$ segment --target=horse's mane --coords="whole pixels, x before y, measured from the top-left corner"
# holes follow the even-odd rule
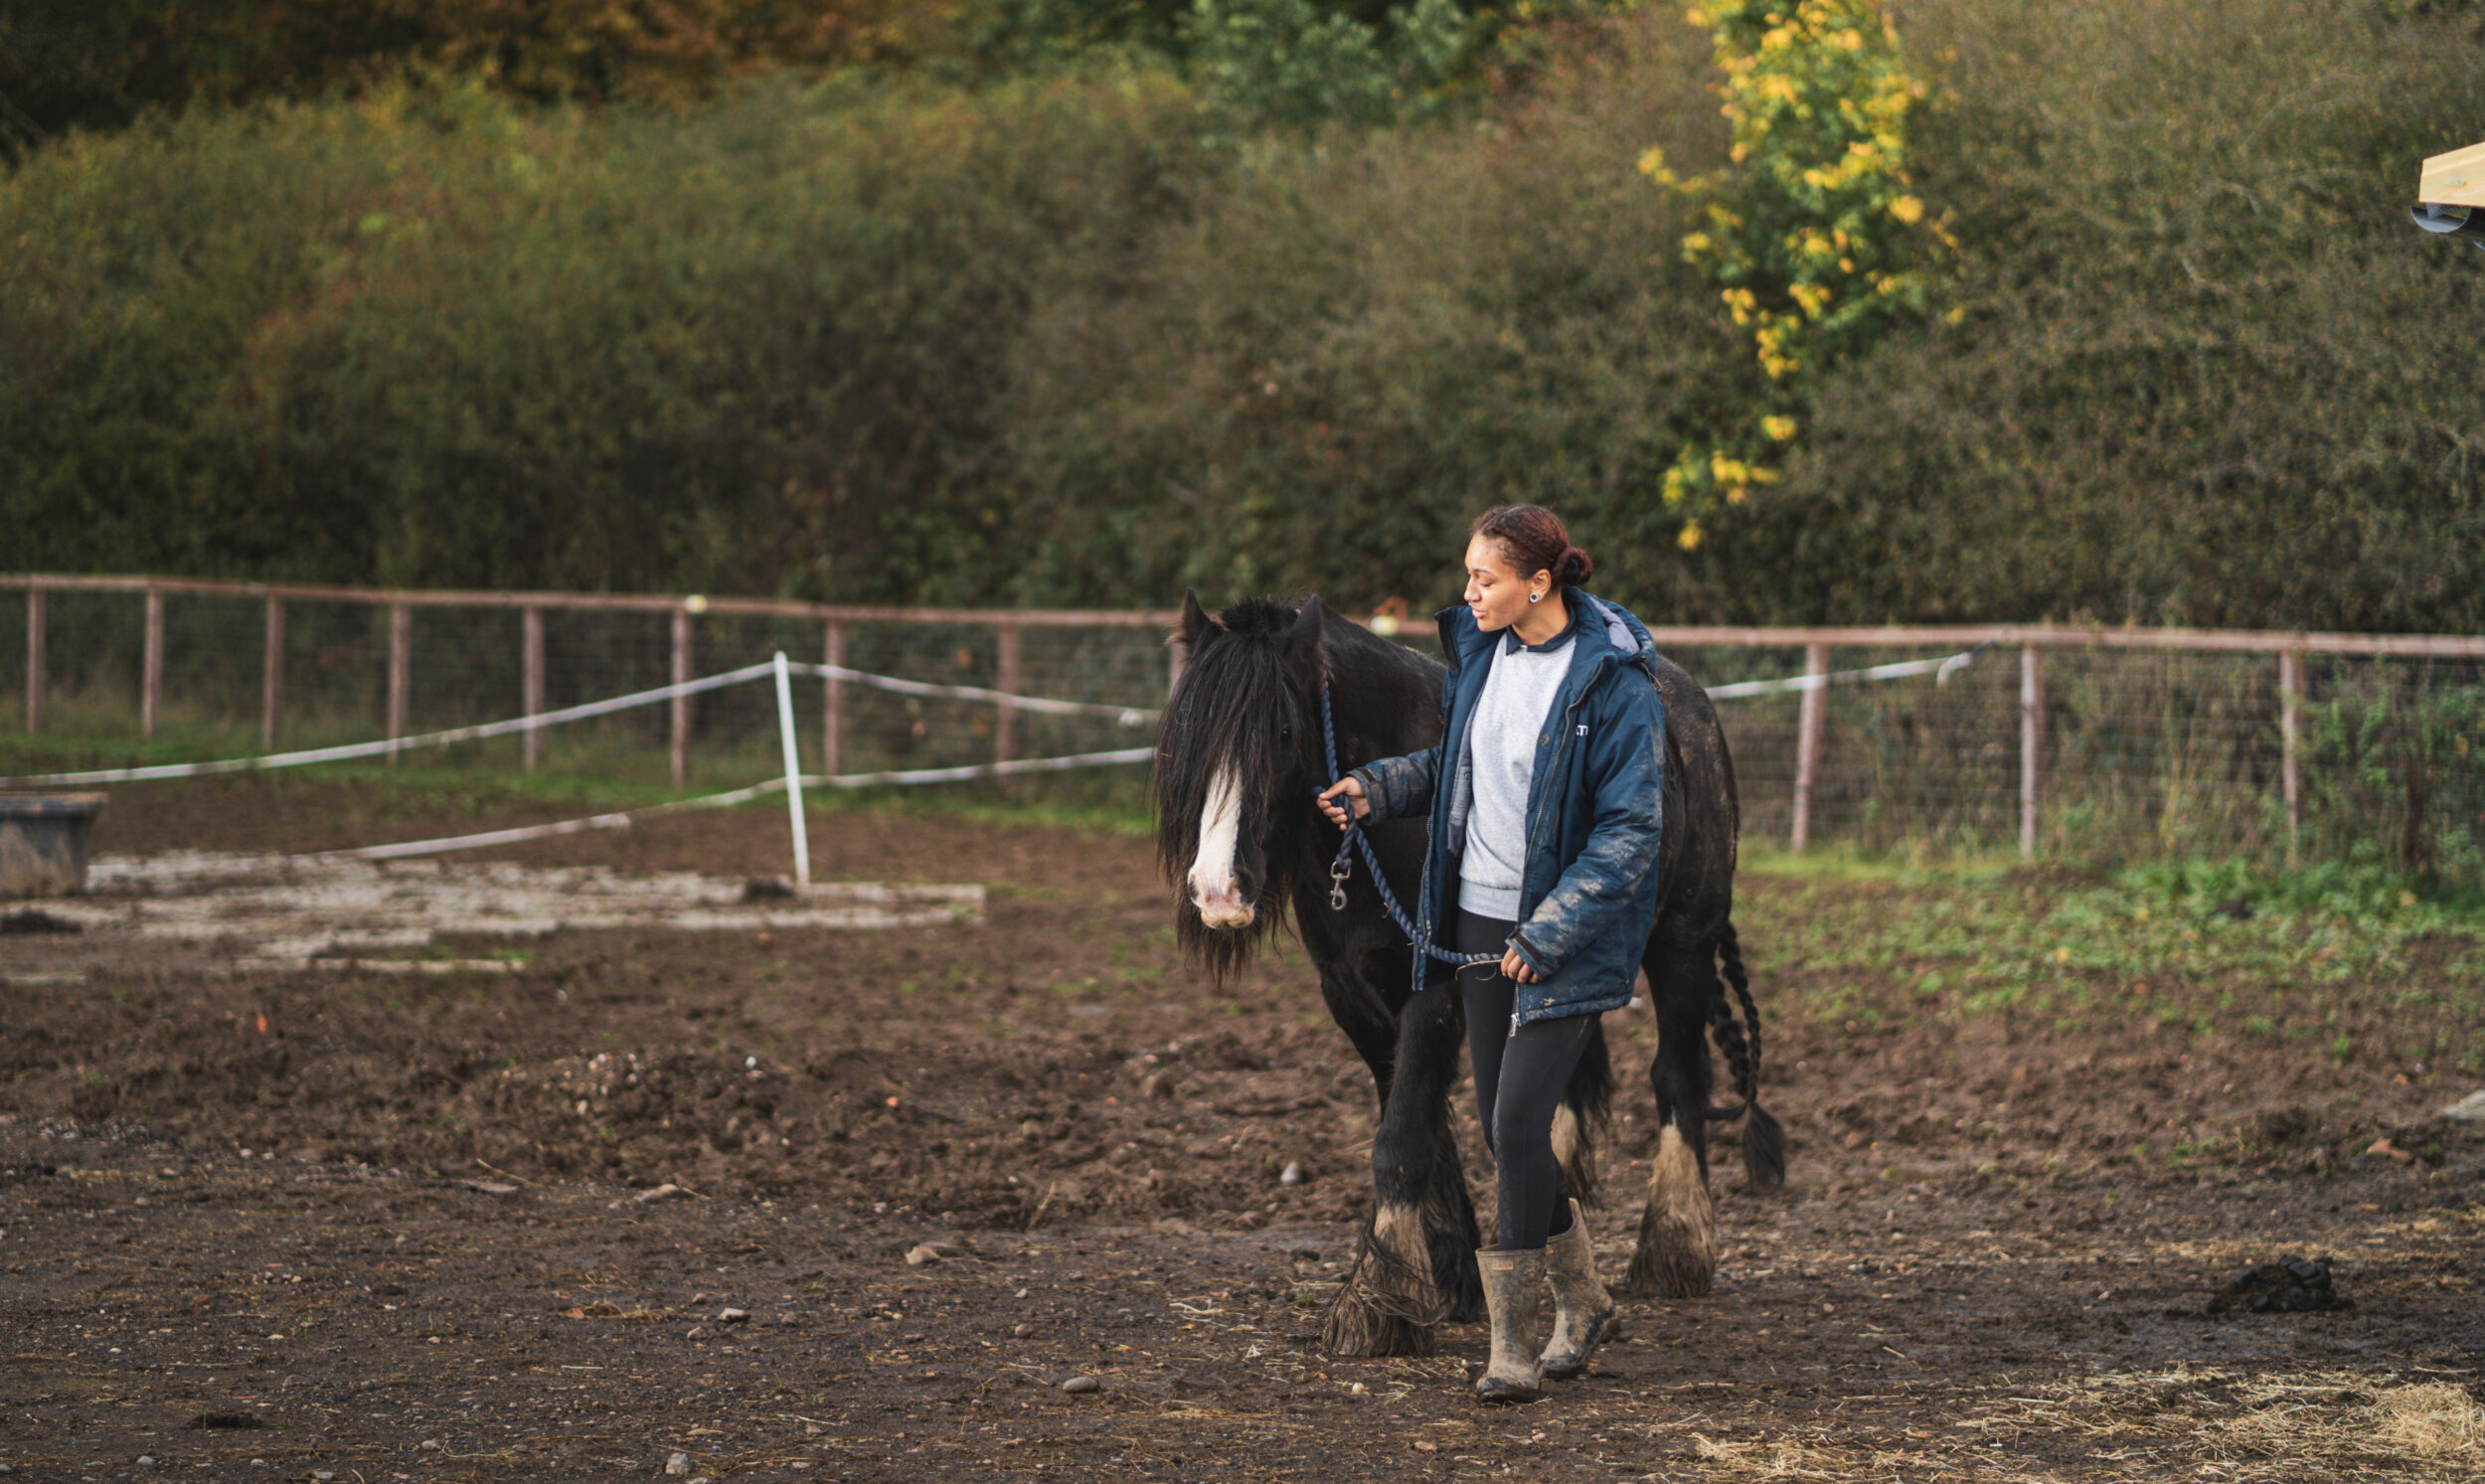
[[[1302,610],[1265,599],[1244,599],[1225,609],[1215,624],[1203,629],[1162,718],[1153,779],[1159,866],[1177,888],[1177,936],[1186,954],[1221,983],[1244,965],[1260,942],[1276,930],[1301,869],[1299,844],[1311,801],[1272,798],[1275,781],[1296,775],[1307,748],[1318,746],[1316,713],[1308,709],[1302,681],[1289,666],[1286,641]],[[1233,764],[1241,787],[1242,819],[1265,822],[1267,842],[1258,911],[1248,929],[1212,929],[1206,926],[1182,882],[1199,849],[1199,828],[1212,776],[1221,762]],[[1308,658],[1315,687],[1324,663],[1317,655]]]

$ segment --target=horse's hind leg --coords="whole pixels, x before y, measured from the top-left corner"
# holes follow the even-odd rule
[[[1715,977],[1713,945],[1663,940],[1661,934],[1644,959],[1661,1041],[1649,1072],[1658,1111],[1658,1147],[1634,1256],[1625,1279],[1625,1291],[1638,1296],[1685,1298],[1707,1294],[1713,1286],[1717,1257],[1714,1205],[1707,1183],[1707,1120],[1712,1076],[1706,1035]]]
[[[1395,1069],[1374,1146],[1375,1214],[1354,1265],[1325,1315],[1323,1348],[1341,1357],[1432,1354],[1435,1325],[1444,1317],[1471,1317],[1481,1309],[1481,1289],[1473,1254],[1479,1237],[1447,1114],[1447,1095],[1457,1069],[1462,1024],[1457,995],[1440,988],[1413,996],[1401,1013]]]

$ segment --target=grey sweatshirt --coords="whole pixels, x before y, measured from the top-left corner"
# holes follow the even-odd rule
[[[1498,920],[1516,920],[1521,903],[1526,845],[1527,807],[1546,717],[1571,663],[1571,641],[1578,625],[1575,607],[1570,625],[1542,646],[1521,645],[1514,631],[1505,631],[1479,699],[1468,739],[1474,795],[1460,870],[1459,907],[1465,911]]]

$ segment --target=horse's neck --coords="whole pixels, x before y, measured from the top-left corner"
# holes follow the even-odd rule
[[[1408,654],[1418,666],[1396,665],[1394,656],[1353,652],[1333,658],[1332,694],[1342,768],[1351,768],[1381,757],[1400,755],[1427,747],[1439,739],[1438,700],[1443,667],[1417,654]]]

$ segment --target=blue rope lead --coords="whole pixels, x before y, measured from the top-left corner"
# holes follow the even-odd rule
[[[1344,807],[1348,820],[1339,852],[1330,870],[1332,885],[1329,902],[1332,911],[1344,911],[1347,903],[1345,885],[1351,876],[1353,849],[1360,843],[1371,879],[1388,913],[1419,952],[1437,961],[1460,966],[1500,961],[1501,953],[1459,954],[1438,948],[1423,938],[1392,892],[1369,836],[1356,820],[1352,799],[1346,800]],[[1324,749],[1330,781],[1340,779],[1330,690],[1324,685],[1321,695]]]

